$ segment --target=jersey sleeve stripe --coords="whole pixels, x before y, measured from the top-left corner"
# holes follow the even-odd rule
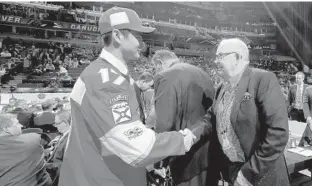
[[[128,164],[135,166],[141,161],[148,156],[156,140],[156,136],[153,130],[149,129],[138,120],[137,121],[129,123],[116,126],[106,133],[100,140],[105,147],[111,152],[119,157]]]
[[[134,83],[134,81],[131,77],[130,79],[130,84],[133,85]]]
[[[119,76],[113,83],[117,85],[121,85],[125,80],[126,79],[122,76]]]
[[[110,68],[111,73],[118,74],[115,70],[111,69]]]
[[[83,98],[86,92],[86,88],[85,84],[81,79],[80,77],[79,77],[76,82],[73,88],[71,93],[70,98],[76,102],[80,105],[81,105]]]

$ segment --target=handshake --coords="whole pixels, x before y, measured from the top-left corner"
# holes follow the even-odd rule
[[[192,145],[198,142],[202,136],[206,136],[210,134],[212,129],[212,128],[211,124],[204,119],[205,120],[200,120],[190,127],[179,131],[183,136],[184,137],[184,141],[185,151],[187,152],[191,149]]]
[[[192,146],[195,142],[197,138],[188,128],[186,128],[183,130],[178,131],[183,135],[184,139],[184,143],[185,151],[188,152],[191,148]]]

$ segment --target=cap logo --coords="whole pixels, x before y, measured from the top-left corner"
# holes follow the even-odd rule
[[[126,13],[127,12],[119,12],[117,13],[111,14],[110,17],[111,26],[113,27],[114,26],[127,23],[130,23],[129,19]]]

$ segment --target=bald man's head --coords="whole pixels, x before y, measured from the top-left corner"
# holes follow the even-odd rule
[[[238,54],[243,60],[248,61],[249,61],[249,50],[246,44],[241,40],[237,38],[234,38],[230,39],[225,39],[220,42],[218,47],[217,50],[216,54],[218,55],[220,53],[227,53],[234,52]]]
[[[151,60],[154,65],[156,69],[156,73],[160,73],[159,72],[168,68],[174,63],[176,63],[180,62],[179,58],[177,57],[175,53],[168,50],[163,49],[161,50],[157,50],[153,56]]]
[[[234,39],[226,39],[222,40],[218,46],[216,53],[216,59],[214,63],[215,63],[217,73],[223,77],[227,79],[231,78],[243,72],[245,68],[249,63],[249,51],[247,46],[244,42],[237,38],[232,38]]]

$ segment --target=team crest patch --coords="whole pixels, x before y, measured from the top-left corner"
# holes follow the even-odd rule
[[[128,103],[128,102],[123,101],[125,102],[117,103],[111,106],[111,109],[115,124],[119,124],[128,121],[130,121],[132,116],[131,117],[131,112],[130,107]]]
[[[143,129],[139,127],[135,127],[135,128],[130,129],[124,132],[124,135],[130,140],[135,138],[141,135],[142,135],[143,131]]]

